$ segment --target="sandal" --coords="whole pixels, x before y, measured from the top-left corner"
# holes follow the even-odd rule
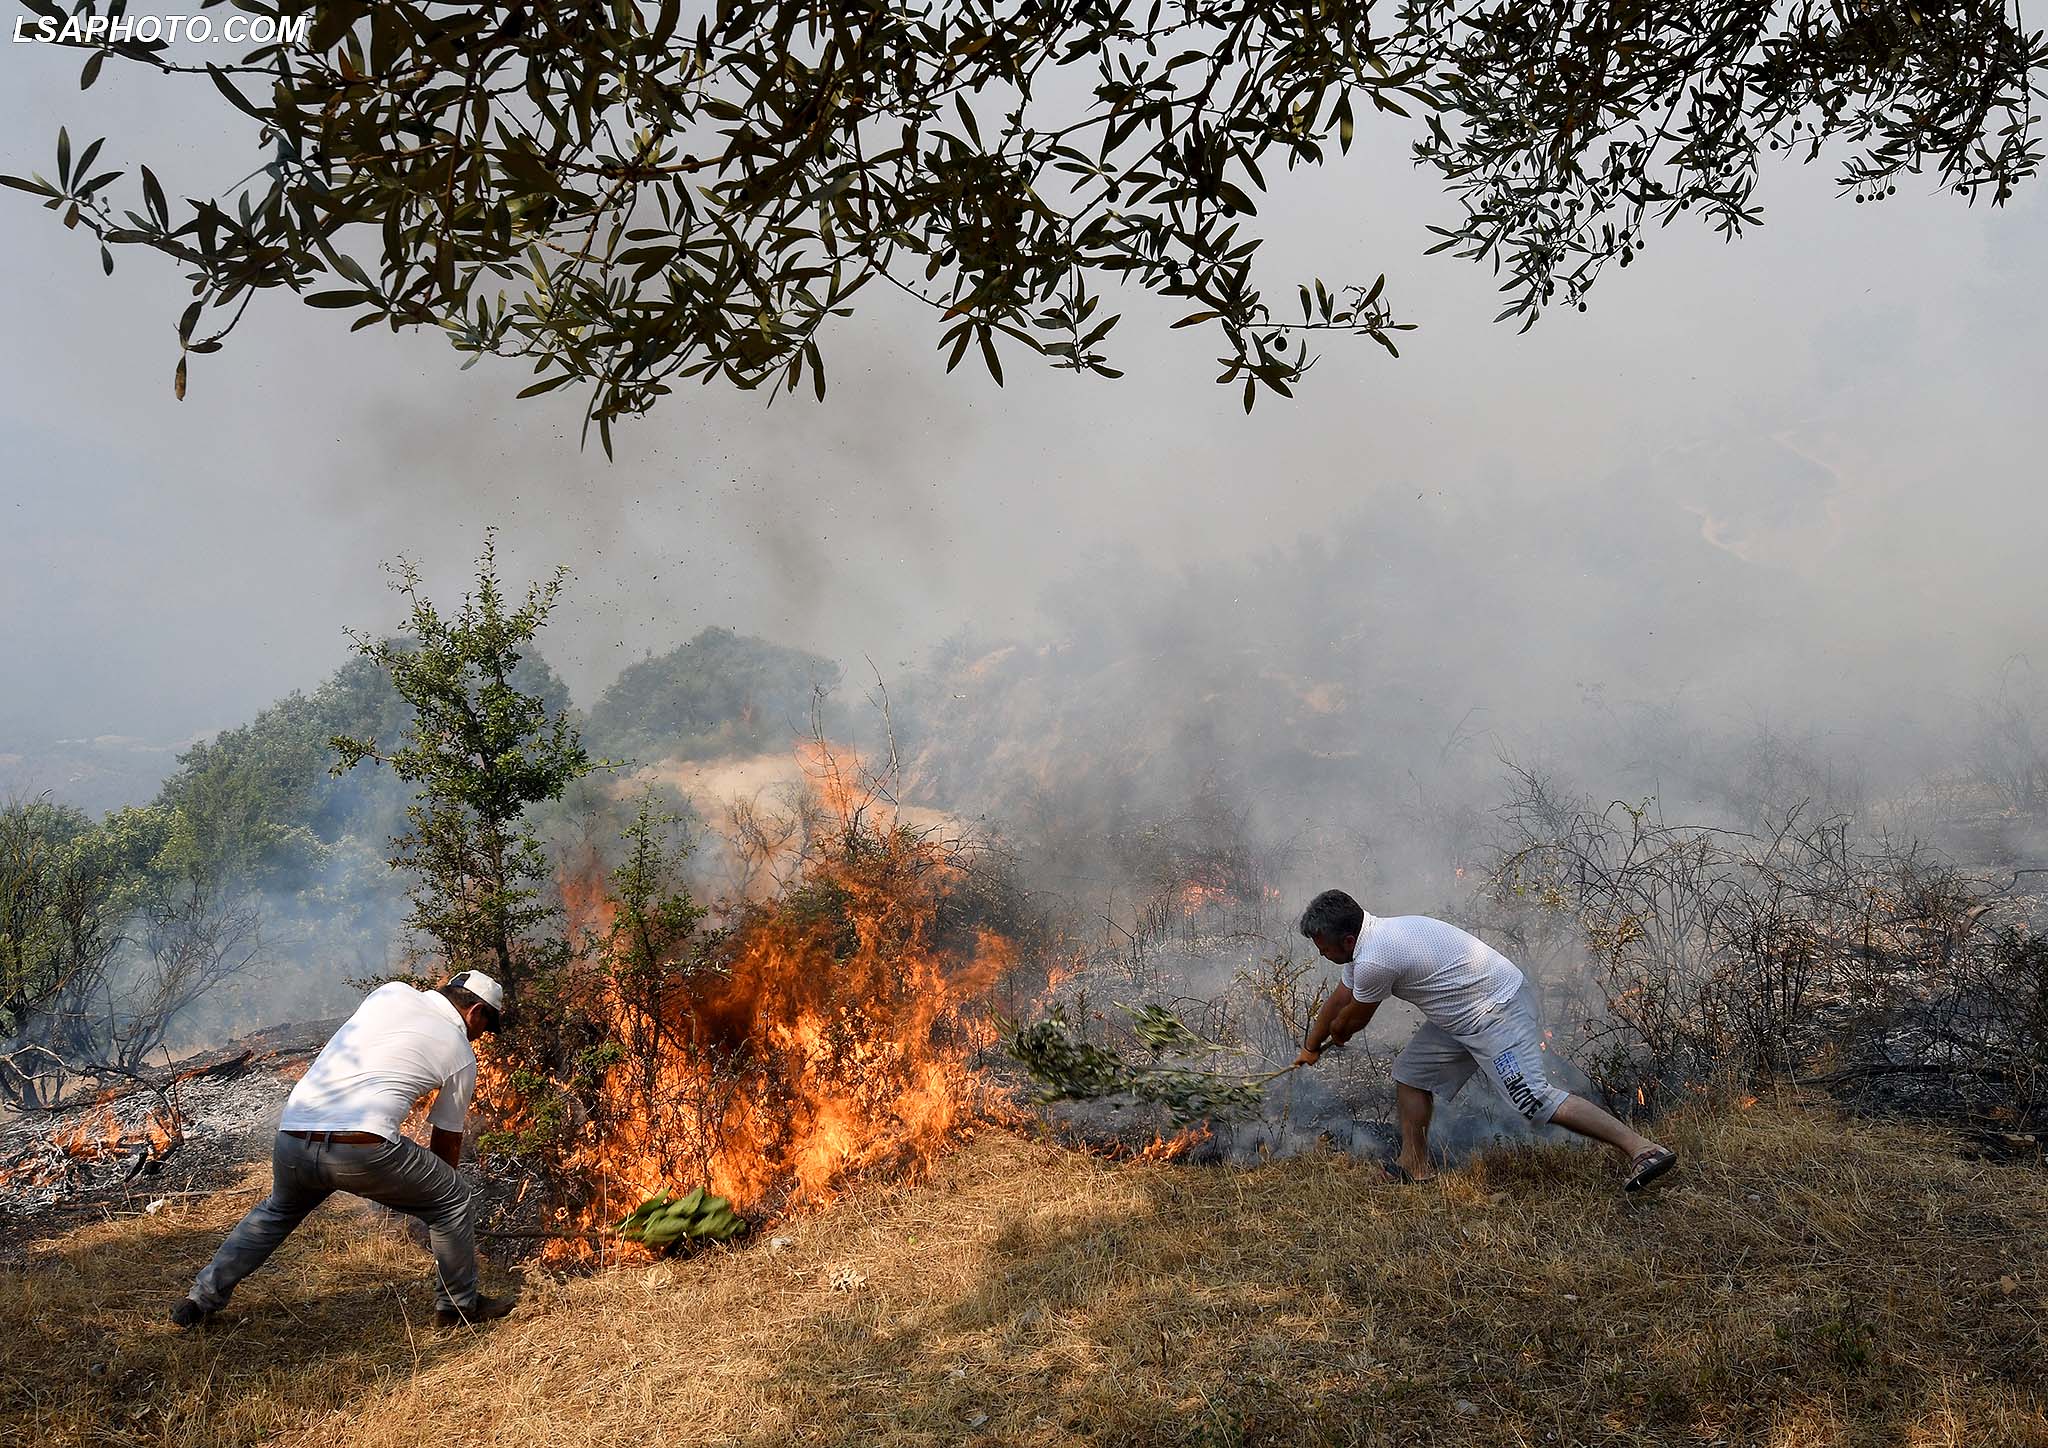
[[[1633,1170],[1624,1187],[1625,1192],[1634,1193],[1641,1191],[1675,1168],[1678,1162],[1677,1154],[1668,1148],[1656,1147],[1637,1155],[1632,1161]]]

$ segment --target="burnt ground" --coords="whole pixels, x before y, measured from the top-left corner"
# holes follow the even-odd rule
[[[0,1117],[0,1266],[21,1268],[54,1240],[85,1226],[183,1212],[226,1188],[243,1187],[236,1204],[252,1204],[264,1178],[250,1169],[268,1159],[279,1116],[295,1081],[341,1022],[329,1020],[273,1027],[168,1067],[154,1082],[83,1095],[55,1109]],[[1161,1110],[1127,1102],[1067,1103],[1036,1116],[1048,1138],[1101,1158],[1175,1159],[1212,1166],[1329,1149],[1369,1157],[1391,1152],[1394,1136],[1352,1092],[1302,1078],[1297,1090],[1275,1093],[1264,1116],[1216,1130],[1181,1131]],[[508,1263],[542,1252],[560,1230],[547,1206],[555,1197],[524,1163],[496,1156],[480,1164],[471,1153],[464,1169],[479,1197],[481,1243],[492,1256]],[[975,1062],[991,1088],[990,1109],[1010,1120],[1031,1086],[1007,1055],[991,1050]],[[424,1230],[405,1220],[400,1228],[424,1242]]]
[[[80,1096],[55,1108],[0,1116],[0,1266],[21,1267],[41,1245],[89,1224],[154,1216],[241,1185],[252,1205],[264,1175],[250,1176],[252,1166],[268,1161],[281,1112],[293,1085],[342,1021],[333,1019],[272,1027],[169,1067],[152,1081]],[[496,1157],[480,1163],[470,1149],[463,1168],[479,1198],[479,1236],[494,1255],[511,1260],[538,1253],[557,1234],[544,1208],[549,1196],[538,1176],[518,1160]],[[404,1130],[425,1143],[424,1113],[416,1111]],[[402,1229],[425,1244],[425,1228],[401,1218]]]
[[[0,1117],[0,1265],[21,1266],[37,1246],[89,1224],[156,1216],[240,1184],[254,1197],[261,1181],[249,1169],[268,1158],[279,1115],[294,1082],[340,1022],[328,1020],[275,1027],[175,1064],[155,1087],[140,1085],[78,1100],[54,1110]],[[1383,1086],[1385,1062],[1336,1056],[1330,1069],[1277,1082],[1260,1114],[1218,1128],[1183,1131],[1158,1108],[1118,1101],[1067,1103],[1033,1112],[1040,1138],[1111,1160],[1172,1160],[1203,1166],[1250,1165],[1292,1156],[1331,1153],[1369,1160],[1392,1154],[1396,1134],[1368,1087]],[[481,1164],[471,1155],[464,1168],[480,1197],[480,1236],[491,1255],[509,1261],[534,1255],[559,1233],[548,1206],[554,1195],[519,1161],[498,1157]],[[1479,1152],[1533,1140],[1519,1119],[1497,1107],[1488,1093],[1474,1089],[1440,1113],[1435,1138],[1441,1164],[1454,1165]],[[988,1050],[974,1062],[998,1099],[1010,1104],[1029,1100],[1032,1085],[1006,1054]],[[2005,1136],[1992,1152],[1965,1132],[1958,1145],[1993,1160],[2040,1160],[2040,1138]],[[161,1129],[174,1102],[177,1131]],[[1018,1120],[1014,1104],[991,1119]]]
[[[20,1262],[31,1245],[88,1223],[159,1212],[169,1203],[207,1195],[241,1180],[250,1162],[267,1158],[276,1123],[292,1084],[340,1022],[324,1021],[274,1027],[174,1064],[157,1089],[140,1083],[42,1110],[0,1117],[0,1262]]]

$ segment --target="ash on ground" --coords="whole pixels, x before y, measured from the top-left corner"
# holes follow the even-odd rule
[[[0,1265],[27,1265],[34,1246],[89,1222],[156,1213],[179,1199],[204,1197],[246,1181],[253,1166],[268,1165],[284,1104],[296,1082],[342,1021],[327,1020],[274,1027],[175,1064],[151,1079],[88,1094],[52,1109],[0,1116]],[[466,1151],[463,1171],[477,1196],[480,1240],[499,1257],[527,1256],[561,1234],[547,1208],[552,1198],[537,1173],[517,1159],[495,1156],[482,1162]],[[374,1217],[390,1219],[425,1245],[425,1229],[401,1214],[358,1203]],[[425,1144],[424,1110],[418,1107],[402,1128],[408,1137]],[[267,1185],[267,1173],[259,1173],[252,1186]]]
[[[181,1061],[154,1080],[118,1087],[45,1111],[17,1112],[0,1119],[0,1260],[19,1260],[31,1244],[93,1220],[154,1211],[177,1197],[210,1194],[239,1180],[250,1162],[267,1159],[279,1116],[293,1083],[339,1022],[273,1027],[225,1048]]]
[[[1293,1061],[1326,971],[1318,964],[1290,961],[1276,942],[1246,930],[1204,934],[1195,924],[1185,924],[1178,941],[1079,964],[1029,1013],[1036,1018],[1057,1011],[1083,1039],[1143,1060],[1123,1021],[1140,1005],[1164,1006],[1197,1038],[1218,1045],[1217,1054],[1172,1063],[1249,1079],[1276,1072]],[[1324,1150],[1384,1161],[1399,1148],[1391,1074],[1394,1058],[1423,1020],[1410,1006],[1396,1002],[1385,1007],[1368,1032],[1265,1084],[1259,1109],[1225,1121],[1176,1122],[1164,1108],[1126,1098],[1056,1102],[1039,1109],[1058,1138],[1107,1155],[1240,1165]],[[1438,1101],[1430,1133],[1432,1157],[1441,1165],[1455,1164],[1490,1146],[1535,1141],[1560,1144],[1579,1140],[1559,1127],[1532,1127],[1476,1074],[1452,1101]],[[1560,1053],[1546,1059],[1554,1084],[1579,1094],[1598,1096],[1587,1077]],[[1034,1088],[1011,1061],[996,1066],[1025,1100]]]
[[[1295,1071],[1269,1085],[1261,1111],[1232,1120],[1179,1123],[1162,1108],[1128,1100],[1061,1102],[1040,1108],[1057,1137],[1110,1156],[1171,1159],[1198,1165],[1244,1165],[1307,1153],[1332,1152],[1381,1161],[1395,1155],[1400,1137],[1392,1114],[1390,1078],[1364,1088],[1352,1077],[1319,1078],[1311,1072],[1329,1069],[1330,1056],[1316,1067]],[[1439,1101],[1430,1132],[1432,1156],[1441,1165],[1452,1165],[1493,1146],[1522,1142],[1573,1143],[1578,1138],[1558,1127],[1533,1127],[1490,1093],[1476,1076],[1452,1102]],[[1561,1078],[1559,1083],[1571,1090],[1576,1083]]]

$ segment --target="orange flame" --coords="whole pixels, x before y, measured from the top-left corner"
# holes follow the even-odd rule
[[[150,1159],[159,1159],[183,1142],[183,1119],[172,1104],[154,1106],[137,1129],[124,1129],[110,1103],[115,1093],[101,1093],[97,1109],[50,1136],[47,1153],[24,1162],[0,1176],[0,1185],[43,1187],[69,1178],[78,1165],[131,1160],[140,1152]]]
[[[123,1137],[122,1129],[111,1107],[103,1104],[97,1111],[53,1135],[51,1144],[65,1155],[87,1161],[101,1160],[118,1153]]]
[[[1219,885],[1191,879],[1181,885],[1177,893],[1176,905],[1182,916],[1193,916],[1199,914],[1203,909],[1227,904],[1230,897],[1228,891]]]
[[[1076,949],[1071,954],[1048,961],[1045,967],[1045,985],[1036,998],[1035,1005],[1042,1010],[1052,1004],[1060,990],[1070,981],[1082,973],[1086,964],[1085,953]]]
[[[1213,1132],[1205,1125],[1199,1124],[1183,1128],[1170,1137],[1156,1130],[1153,1139],[1141,1147],[1117,1137],[1084,1142],[1082,1147],[1092,1154],[1112,1161],[1139,1163],[1176,1161],[1192,1150],[1213,1138]]]
[[[755,1215],[828,1198],[847,1178],[880,1168],[920,1173],[977,1115],[981,1085],[967,1062],[981,1021],[969,1009],[1013,962],[1012,945],[1001,936],[945,923],[940,909],[966,873],[938,847],[905,830],[881,835],[848,836],[849,848],[814,866],[791,898],[745,909],[709,968],[675,973],[650,1000],[607,958],[592,959],[577,982],[578,1000],[620,1049],[610,1053],[593,1086],[574,1093],[588,1106],[561,1159],[562,1169],[586,1191],[567,1219],[584,1228],[606,1228],[648,1195],[703,1185]],[[607,934],[618,908],[595,875],[563,882],[573,939]],[[513,1129],[533,1125],[534,1109],[501,1063],[486,1063],[484,1092]]]
[[[1153,1142],[1134,1154],[1132,1160],[1140,1162],[1172,1162],[1194,1148],[1211,1139],[1212,1133],[1208,1127],[1198,1125],[1184,1128],[1169,1138],[1157,1133]]]

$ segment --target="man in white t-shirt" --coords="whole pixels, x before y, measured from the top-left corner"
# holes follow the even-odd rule
[[[470,1042],[501,1027],[504,992],[497,981],[479,971],[459,972],[438,990],[422,990],[398,981],[375,990],[327,1043],[287,1099],[273,1151],[273,1190],[242,1219],[170,1315],[179,1328],[197,1327],[223,1306],[238,1283],[263,1264],[305,1217],[335,1191],[349,1192],[417,1217],[427,1225],[437,1269],[436,1316],[442,1326],[502,1317],[511,1311],[515,1301],[478,1293],[472,1198],[456,1171],[478,1067]],[[430,1094],[431,1151],[403,1138],[399,1125],[415,1105]]]
[[[1313,1065],[1327,1044],[1341,1044],[1364,1027],[1390,995],[1420,1009],[1426,1021],[1393,1064],[1402,1147],[1388,1172],[1400,1180],[1420,1180],[1431,1174],[1427,1140],[1436,1095],[1453,1098],[1475,1071],[1483,1073],[1496,1092],[1532,1124],[1554,1123],[1616,1149],[1629,1162],[1628,1192],[1641,1190],[1677,1165],[1676,1153],[1640,1134],[1592,1102],[1559,1089],[1546,1079],[1541,1016],[1531,987],[1518,967],[1483,942],[1451,924],[1425,916],[1374,918],[1344,891],[1329,890],[1312,900],[1298,927],[1325,958],[1342,966],[1341,982],[1324,1001],[1295,1064]]]

